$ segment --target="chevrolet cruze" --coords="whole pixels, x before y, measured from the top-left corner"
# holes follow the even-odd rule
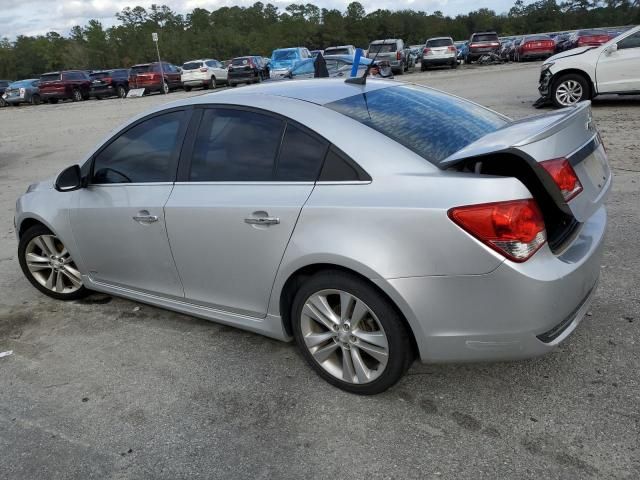
[[[515,122],[476,104],[429,88],[382,80],[370,80],[363,86],[329,78],[258,86],[209,94],[171,103],[132,119],[55,179],[31,185],[17,202],[16,227],[19,237],[19,261],[26,277],[41,292],[61,300],[76,299],[92,291],[104,292],[297,343],[308,363],[328,382],[352,393],[373,394],[387,389],[400,379],[417,355],[423,362],[506,360],[536,356],[552,350],[576,328],[588,307],[598,280],[606,222],[604,201],[612,181],[607,158],[588,103]]]

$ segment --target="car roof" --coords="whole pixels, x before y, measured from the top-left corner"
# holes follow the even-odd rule
[[[394,38],[388,38],[390,39],[385,39],[375,40],[369,43],[372,44],[380,44],[390,42],[395,42],[400,41],[400,39]]]
[[[442,36],[438,37],[432,37],[427,39],[427,42],[431,40],[438,40],[442,39],[453,40],[452,37],[446,36]]]

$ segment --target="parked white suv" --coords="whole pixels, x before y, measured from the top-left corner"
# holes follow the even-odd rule
[[[635,27],[604,44],[597,47],[592,46],[575,48],[555,55],[546,60],[542,66],[538,90],[543,97],[537,104],[539,105],[551,101],[557,107],[566,107],[602,94],[640,94],[640,27]]]
[[[227,71],[219,61],[214,59],[199,59],[185,62],[182,67],[181,80],[186,91],[190,91],[194,87],[214,88],[220,84],[227,84]]]

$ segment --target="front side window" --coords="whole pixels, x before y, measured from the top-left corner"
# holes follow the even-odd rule
[[[92,183],[97,184],[163,182],[171,182],[175,181],[176,167],[175,154],[183,112],[178,111],[156,116],[142,122],[127,130],[97,155],[94,161]]]
[[[273,180],[274,166],[284,127],[284,121],[270,116],[250,111],[227,109],[205,109],[195,141],[191,164],[190,180],[198,182],[207,181],[266,181]]]
[[[618,49],[640,48],[640,31],[634,34],[629,36],[622,40],[618,42]]]
[[[494,112],[472,103],[431,89],[415,86],[396,86],[355,95],[324,105],[329,108],[345,115],[383,134],[416,153],[435,165],[450,155],[485,135],[507,125],[507,120]]]

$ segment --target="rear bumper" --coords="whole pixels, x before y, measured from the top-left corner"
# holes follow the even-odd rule
[[[469,50],[467,57],[474,60],[479,58],[484,55],[492,53],[497,54],[499,54],[499,48],[481,48],[483,49],[479,49]]]
[[[209,79],[192,79],[188,80],[182,80],[183,86],[192,87],[198,87],[208,85],[209,81]]]
[[[258,77],[259,76],[255,73],[251,72],[250,73],[239,75],[228,76],[228,81],[230,84],[239,83],[251,82],[255,81]],[[281,77],[279,78],[283,78],[285,77]]]
[[[553,49],[548,49],[550,50],[544,50],[526,51],[521,54],[520,57],[524,59],[525,58],[529,59],[536,58],[546,58],[551,56],[555,53]]]
[[[451,64],[457,61],[455,53],[450,55],[434,56],[423,56],[421,60],[422,64],[437,65],[442,65]]]
[[[450,362],[512,360],[533,357],[549,352],[571,334],[588,310],[595,292],[600,270],[606,221],[606,211],[602,206],[583,226],[573,243],[561,255],[555,256],[546,245],[529,260],[521,264],[505,261],[494,271],[484,275],[417,277],[376,281],[403,311],[414,333],[422,362]]]
[[[111,96],[116,94],[116,92],[115,88],[111,85],[104,85],[106,86],[95,87],[91,87],[90,91],[90,95],[93,96]]]
[[[71,95],[66,93],[67,92],[56,91],[52,92],[40,91],[40,95],[42,99],[62,99],[71,98]]]

